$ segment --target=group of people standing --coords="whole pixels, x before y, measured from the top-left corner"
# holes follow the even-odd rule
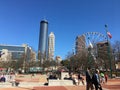
[[[86,73],[86,90],[94,90],[95,87],[95,90],[102,90],[101,82],[102,83],[106,83],[107,81],[107,73],[105,76],[104,73],[101,73],[101,75],[98,69],[96,69],[92,74],[90,67],[88,67]]]
[[[74,73],[72,73],[68,75],[65,75],[64,80],[72,80],[74,85],[78,85],[79,86],[81,82],[83,86],[84,85],[85,85],[84,79],[81,75],[80,73],[76,74]]]
[[[81,75],[80,73],[76,74],[73,74],[72,76],[73,84],[76,85],[80,85],[80,82],[83,84],[81,85],[85,85],[84,79]]]

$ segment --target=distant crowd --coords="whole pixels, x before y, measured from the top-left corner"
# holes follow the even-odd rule
[[[19,82],[15,80],[15,76],[16,76],[14,72],[11,72],[7,74],[2,72],[0,72],[0,82],[9,82],[13,85],[11,86],[18,86],[19,84]]]
[[[108,79],[108,76],[106,72],[101,71],[97,70],[99,69],[93,70],[89,67],[88,67],[85,73],[85,75],[84,75],[81,73],[72,73],[65,75],[63,79],[66,80],[72,80],[74,85],[80,85],[81,82],[82,85],[86,85],[86,90],[102,90],[102,85],[100,84],[104,84],[107,83]],[[3,74],[5,73],[0,72],[0,82],[11,82],[12,84],[12,86],[19,84],[19,82],[16,82],[15,77],[16,76],[15,73]],[[57,74],[50,73],[46,75],[48,76],[47,79],[47,80],[52,79],[60,79]],[[31,78],[35,76],[35,74],[33,74],[32,73]]]
[[[10,74],[2,73],[1,71],[0,76],[0,82],[13,82],[11,81],[15,80],[15,74],[13,73],[8,73]]]
[[[100,71],[98,69],[94,70],[92,70],[89,66],[86,71],[86,72],[84,77],[81,73],[76,73],[78,74],[74,73],[76,74],[72,73],[68,75],[65,75],[64,80],[72,80],[74,85],[80,85],[81,82],[83,84],[81,85],[86,85],[86,90],[102,90],[102,85],[100,84],[104,84],[107,83],[108,79],[108,76],[106,72]],[[59,79],[57,75],[55,74],[49,74],[47,80],[52,79]]]

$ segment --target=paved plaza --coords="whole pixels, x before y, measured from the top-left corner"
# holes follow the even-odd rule
[[[39,75],[35,75],[34,77],[31,77],[31,75],[19,75],[16,77],[16,81],[17,79],[20,83],[18,87],[14,86],[11,86],[13,85],[9,82],[4,82],[6,83],[1,82],[0,85],[0,90],[86,90],[86,89],[85,85],[81,85],[77,86],[74,85],[70,86],[45,86],[44,83],[47,83],[46,76],[47,75],[43,75],[37,74]],[[116,79],[115,77],[114,79],[110,79],[109,78],[108,83],[102,85],[103,89],[104,90],[120,90],[120,79],[118,78]]]

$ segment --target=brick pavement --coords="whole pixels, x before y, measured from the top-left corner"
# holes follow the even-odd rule
[[[120,90],[120,79],[114,79],[116,78],[112,79],[109,79],[107,84],[104,84],[103,87],[108,89],[111,90]]]

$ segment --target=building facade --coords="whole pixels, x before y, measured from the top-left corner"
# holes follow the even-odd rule
[[[56,56],[55,59],[58,64],[61,64],[59,63],[63,60],[62,59],[60,56]]]
[[[97,45],[97,49],[98,57],[103,58],[106,56],[108,57],[108,42],[106,41],[102,42],[98,42]],[[111,48],[110,51],[111,53]],[[108,59],[108,58],[107,57],[107,59]]]
[[[78,54],[83,50],[84,50],[86,46],[85,44],[86,40],[85,42],[85,38],[82,34],[82,36],[78,36],[77,35],[76,40],[75,53]]]
[[[40,29],[39,40],[38,53],[40,53],[40,57],[38,54],[38,59],[40,59],[41,63],[43,63],[43,59],[46,59],[47,53],[48,39],[48,22],[46,20],[42,20],[40,23]]]
[[[48,42],[48,60],[53,60],[54,58],[55,45],[55,36],[53,32],[52,31],[49,35]]]
[[[23,55],[27,56],[25,57],[27,62],[28,61],[31,59],[31,54],[32,50],[31,47],[27,46],[29,45],[24,44],[20,46],[18,45],[0,45],[0,53],[2,54],[0,60],[3,61],[17,60],[21,59],[23,56]]]

